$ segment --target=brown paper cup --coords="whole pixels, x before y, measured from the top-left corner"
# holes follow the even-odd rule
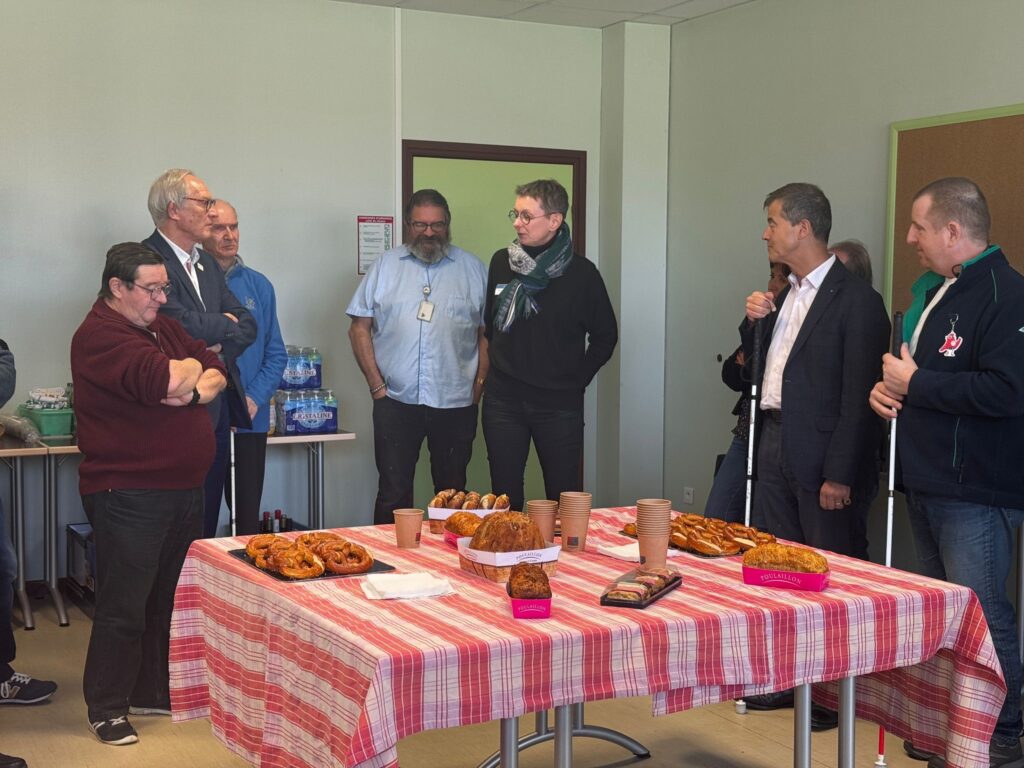
[[[541,512],[532,510],[529,514],[530,519],[537,525],[542,535],[545,542],[552,542],[554,535],[555,522],[556,516],[554,510]]]
[[[575,515],[561,514],[561,546],[564,551],[584,551],[589,523],[589,513]]]
[[[424,511],[420,509],[394,509],[396,539],[398,548],[416,548],[420,546],[422,526]]]
[[[645,567],[666,566],[667,550],[669,539],[668,534],[660,535],[649,535],[640,533],[638,538],[640,557],[640,564]]]

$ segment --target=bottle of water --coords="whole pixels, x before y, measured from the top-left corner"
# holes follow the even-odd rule
[[[313,388],[320,388],[322,385],[322,356],[316,346],[307,348],[308,354],[307,360],[310,372],[310,377],[307,385]]]
[[[331,389],[323,390],[323,403],[325,412],[330,415],[324,427],[325,432],[333,433],[338,431],[338,400]]]

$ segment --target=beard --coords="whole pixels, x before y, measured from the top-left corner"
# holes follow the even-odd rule
[[[413,237],[407,245],[409,251],[419,260],[430,265],[435,264],[447,255],[450,241],[450,235],[433,235],[422,234]]]

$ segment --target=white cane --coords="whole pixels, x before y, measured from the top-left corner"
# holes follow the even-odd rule
[[[748,436],[745,513],[745,526],[750,527],[753,495],[753,475],[755,440],[755,433],[758,405],[758,398],[761,370],[761,334],[760,321],[755,321],[753,328],[753,339],[751,369],[750,407]],[[735,700],[734,707],[736,714],[747,714],[745,699]]]
[[[231,503],[229,506],[231,537],[237,536],[236,525],[236,509],[237,505],[236,484],[235,457],[235,432],[232,428],[229,432],[229,441],[230,449],[229,453],[230,471],[230,481]]]
[[[889,424],[888,490],[887,508],[885,563],[886,567],[891,567],[893,523],[894,511],[895,477],[897,426],[897,419],[895,415]],[[895,356],[899,357],[901,353],[903,340],[903,313],[898,311],[893,314],[891,352]],[[885,768],[887,764],[885,758],[885,730],[883,726],[879,726],[878,751],[878,758],[874,764],[875,768]]]

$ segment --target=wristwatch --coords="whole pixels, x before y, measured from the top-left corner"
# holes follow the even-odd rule
[[[188,405],[193,406],[199,403],[200,399],[200,393],[197,387],[193,388],[192,398]]]

